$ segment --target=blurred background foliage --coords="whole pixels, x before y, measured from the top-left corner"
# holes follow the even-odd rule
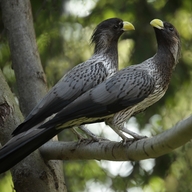
[[[130,129],[149,136],[157,134],[171,127],[178,121],[183,119],[191,114],[192,104],[191,94],[192,80],[192,0],[187,0],[183,1],[177,0],[173,1],[167,0],[132,0],[128,1],[122,0],[45,0],[42,1],[34,0],[31,3],[38,47],[43,67],[47,76],[48,84],[49,88],[53,86],[61,77],[64,74],[74,66],[88,59],[93,52],[93,48],[90,44],[89,40],[95,26],[103,20],[112,17],[118,17],[133,23],[136,29],[135,31],[126,33],[122,36],[119,42],[119,55],[120,69],[133,64],[139,63],[155,54],[156,50],[156,42],[153,29],[149,24],[152,19],[157,18],[168,21],[175,25],[180,34],[182,42],[182,56],[173,74],[170,86],[164,97],[157,103],[148,109],[143,113],[131,118],[127,124]],[[65,177],[69,192],[90,191],[123,192],[128,191],[132,192],[136,191],[159,192],[192,191],[191,175],[192,177],[192,144],[189,143],[184,146],[176,150],[171,153],[158,158],[135,162],[84,161],[68,161],[64,162],[64,169]],[[0,16],[0,66],[13,92],[17,95],[17,89],[15,85],[15,77],[11,65],[11,57],[9,47],[3,26],[1,14]],[[89,129],[107,138],[115,140],[119,140],[105,125],[99,124]],[[4,177],[2,175],[0,179],[0,192],[6,192],[11,191],[10,176]],[[66,131],[60,137],[66,140],[66,134],[71,140],[75,138],[71,132]]]

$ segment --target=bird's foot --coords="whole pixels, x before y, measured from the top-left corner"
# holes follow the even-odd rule
[[[89,130],[84,126],[86,125],[82,125],[79,127],[87,136],[91,137],[92,141],[97,142],[101,141],[102,140],[106,140],[101,137],[99,137],[94,134]]]
[[[82,125],[78,127],[80,128],[78,129],[80,129],[88,136],[92,138],[92,140],[97,141],[97,143],[100,139],[94,134],[90,131],[83,125]]]
[[[122,130],[120,129],[118,128],[120,127],[115,126],[112,124],[107,123],[122,139],[123,146],[124,145],[128,142],[133,141],[133,138],[129,138],[123,134]]]
[[[133,138],[129,138],[125,136],[123,139],[122,137],[122,141],[121,141],[124,147],[127,143],[129,143],[135,141],[135,139]]]
[[[122,138],[123,142],[122,140],[123,145],[124,145],[129,142],[134,142],[134,141],[146,138],[148,137],[139,135],[136,133],[129,130],[123,126],[117,126],[109,122],[105,122]],[[125,133],[133,137],[134,138],[129,138],[123,134]]]
[[[78,139],[78,143],[82,143],[80,142],[86,139],[83,135],[82,137],[82,133],[81,135],[75,128],[73,128],[71,129],[74,134],[77,138]]]
[[[124,127],[121,127],[121,131],[130,135],[136,140],[140,140],[141,139],[148,138],[145,136],[143,136],[131,131]]]

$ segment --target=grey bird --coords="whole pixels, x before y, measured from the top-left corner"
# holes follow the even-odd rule
[[[180,38],[178,32],[172,24],[156,19],[150,22],[154,28],[158,45],[157,53],[152,57],[140,64],[134,65],[119,71],[95,87],[84,93],[55,115],[52,119],[37,128],[27,130],[29,131],[20,132],[20,139],[9,143],[0,150],[0,172],[5,171],[25,157],[43,144],[64,129],[79,125],[104,121],[108,123],[112,128],[121,129],[125,120],[126,120],[133,114],[135,114],[145,109],[159,100],[165,93],[169,84],[172,72],[180,57]]]
[[[112,18],[103,21],[95,29],[91,38],[91,43],[95,44],[94,53],[92,57],[88,60],[76,66],[67,73],[63,77],[46,95],[34,108],[26,118],[24,122],[18,126],[13,133],[14,136],[19,133],[27,130],[42,122],[52,115],[58,112],[82,94],[105,80],[105,78],[109,77],[115,73],[118,69],[118,52],[117,45],[119,37],[125,32],[123,31],[134,30],[134,26],[130,22],[124,21],[118,18]]]
[[[158,46],[157,52],[154,56],[139,64],[130,66],[129,67],[119,71],[114,75],[81,96],[57,114],[53,119],[42,125],[40,128],[54,127],[59,130],[59,128],[66,128],[77,125],[88,123],[104,121],[120,135],[123,139],[127,139],[120,131],[130,134],[137,139],[143,138],[131,132],[124,127],[124,122],[132,116],[132,115],[140,113],[163,97],[169,85],[172,73],[180,57],[181,47],[180,38],[178,33],[174,26],[168,22],[164,22],[158,19],[154,19],[149,23],[154,27]]]

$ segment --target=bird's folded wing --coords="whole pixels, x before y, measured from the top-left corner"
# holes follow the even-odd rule
[[[105,117],[120,111],[126,108],[132,107],[146,98],[153,92],[155,84],[153,77],[150,76],[147,71],[143,70],[138,70],[126,69],[128,70],[121,71],[117,73],[107,80],[84,94],[75,100],[65,108],[61,111],[51,120],[46,123],[42,127],[52,126],[64,123],[68,121],[83,117],[92,118],[99,117],[97,118]],[[84,123],[86,123],[86,119],[84,119]]]
[[[89,61],[88,59],[87,63],[83,63],[83,65],[79,65],[75,68],[74,68],[61,79],[48,93],[36,106],[27,117],[23,123],[21,124],[14,130],[13,135],[15,135],[28,130],[39,123],[43,121],[48,117],[60,111],[76,98],[85,92],[104,80],[106,76],[106,70],[102,62],[97,62],[96,60],[88,62]],[[94,62],[94,66],[90,65]]]
[[[129,68],[126,69],[121,71],[121,73],[116,73],[113,77],[105,81],[107,82],[101,84],[94,89],[93,90],[91,95],[92,99],[95,103],[98,103],[109,107],[110,109],[110,106],[115,106],[115,104],[117,108],[111,109],[114,113],[123,108],[128,108],[126,107],[132,106],[136,104],[147,97],[153,92],[155,84],[153,77],[150,76],[146,70],[136,69],[138,70],[136,70]],[[119,107],[121,106],[122,108]]]

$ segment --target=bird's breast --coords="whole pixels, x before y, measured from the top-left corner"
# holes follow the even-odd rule
[[[87,124],[96,123],[104,121],[105,118],[109,118],[111,115],[103,117],[90,117],[92,118],[88,117],[82,117],[71,120],[66,123],[65,123],[58,127],[58,129],[62,129],[69,128],[76,126],[79,126],[83,124]]]
[[[135,113],[139,112],[140,111],[144,110],[158,101],[162,98],[165,93],[167,89],[167,87],[161,87],[159,84],[159,86],[157,85],[153,92],[146,98],[142,101],[140,103],[139,102],[135,108]]]

